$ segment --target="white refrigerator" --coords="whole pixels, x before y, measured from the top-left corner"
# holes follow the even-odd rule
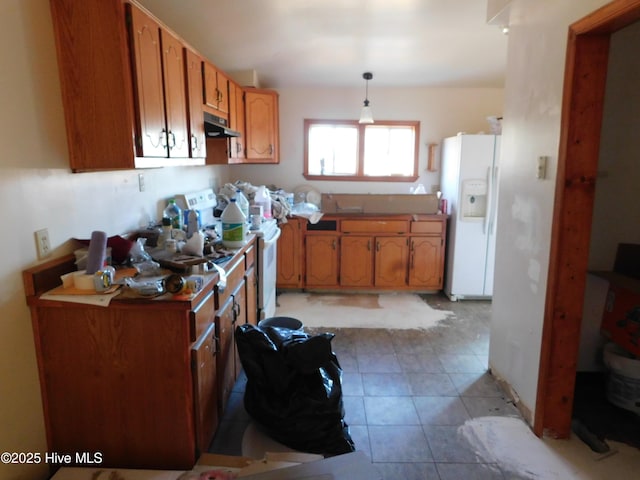
[[[491,299],[493,292],[493,283],[495,256],[495,244],[500,146],[500,135],[479,134],[475,135],[460,134],[443,140],[441,155],[441,186],[442,198],[447,200],[448,223],[444,287],[444,292],[451,300],[468,299]]]

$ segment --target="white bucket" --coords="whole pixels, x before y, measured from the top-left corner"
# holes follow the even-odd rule
[[[613,404],[621,408],[640,414],[640,360],[633,358],[633,356],[620,347],[613,343],[607,343],[604,348],[603,360],[609,371],[606,390],[607,399]]]

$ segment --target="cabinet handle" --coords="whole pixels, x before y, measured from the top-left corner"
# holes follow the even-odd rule
[[[176,144],[176,139],[175,134],[171,131],[168,132],[168,133],[171,138],[172,142],[170,146],[169,147],[170,150],[174,148],[175,148]]]
[[[241,153],[242,149],[241,145],[239,141],[236,141],[236,153],[239,154]]]
[[[191,135],[192,143],[192,152],[196,152],[199,150],[198,145],[198,139],[196,135],[194,134]]]
[[[367,250],[370,251],[371,251],[371,241],[369,238],[367,245]]]
[[[378,241],[376,241],[376,251],[379,252],[380,250],[380,242]]]
[[[332,249],[335,250],[336,250],[336,241],[337,240],[333,239],[332,244]]]
[[[269,146],[269,154],[272,155],[273,155],[274,151],[273,145],[271,143]]]
[[[160,143],[162,147],[162,148],[166,149],[168,148],[167,139],[167,133],[166,129],[163,128],[161,131],[160,136]]]

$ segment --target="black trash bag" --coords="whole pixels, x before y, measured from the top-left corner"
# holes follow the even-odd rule
[[[299,331],[270,326],[262,328],[246,324],[237,327],[235,337],[242,365],[247,376],[244,404],[249,415],[263,426],[270,437],[294,450],[331,456],[356,451],[345,420],[341,381],[342,371],[337,358],[332,351],[331,344],[334,334],[328,333],[312,336]]]

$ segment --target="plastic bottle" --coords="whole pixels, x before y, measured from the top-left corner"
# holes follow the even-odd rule
[[[189,209],[187,216],[187,238],[191,238],[195,232],[199,230],[200,226],[199,214],[198,214],[197,210]]]
[[[168,204],[163,212],[163,216],[169,218],[171,221],[171,225],[173,229],[178,229],[182,230],[184,223],[182,211],[178,206],[175,201],[175,199],[170,199]]]
[[[271,205],[271,198],[268,191],[264,185],[263,185],[258,188],[258,190],[255,195],[254,200],[255,205],[263,205],[263,216],[266,218],[272,218]]]
[[[247,225],[246,218],[239,207],[235,198],[232,198],[220,217],[222,224],[222,242],[225,247],[230,248],[239,248],[246,244]]]
[[[249,202],[246,197],[243,193],[241,189],[237,188],[239,189],[236,189],[236,194],[235,196],[238,207],[240,208],[246,219],[249,219]]]

